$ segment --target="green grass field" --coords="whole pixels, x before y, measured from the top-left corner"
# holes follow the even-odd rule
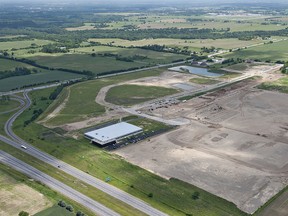
[[[18,41],[4,42],[0,42],[0,50],[5,50],[18,49],[27,48],[31,46],[31,44],[36,44],[38,46],[46,45],[47,44],[52,43],[52,41],[44,40],[35,39],[33,40],[24,40]]]
[[[288,44],[288,40],[284,40],[286,41],[276,42],[271,44],[267,44],[246,49],[238,51],[224,55],[225,58],[232,58],[253,59],[258,59],[262,61],[266,61],[268,60],[275,61],[282,60],[287,61],[288,59],[288,50],[287,48]]]
[[[135,67],[139,67],[148,65],[144,63],[132,62],[117,61],[114,57],[103,57],[99,56],[93,57],[89,55],[71,54],[73,55],[67,54],[66,55],[56,56],[37,56],[30,59],[35,60],[38,64],[55,68],[63,68],[77,70],[81,71],[86,70],[94,72],[95,74],[103,72],[113,71],[114,70],[127,69]]]
[[[0,96],[0,116],[1,114],[1,113],[7,111],[17,108],[19,106],[19,102],[12,100],[6,101],[2,101]]]
[[[156,76],[165,70],[163,69],[159,69],[155,70],[151,70],[131,74],[121,75],[113,77],[103,79],[88,81],[90,82],[80,83],[72,86],[68,88],[70,92],[68,101],[66,105],[59,115],[52,119],[47,122],[48,124],[55,125],[59,125],[78,121],[102,114],[105,112],[105,108],[95,102],[95,98],[102,87],[128,80],[131,80],[143,77]],[[49,108],[47,114],[53,110]],[[65,97],[60,97],[60,100],[64,100]],[[60,104],[58,100],[53,103]],[[85,101],[85,106],[83,106],[83,101]],[[56,105],[51,105],[53,109]],[[66,97],[69,94],[65,93]]]
[[[122,86],[117,86],[110,89],[107,94],[106,97],[106,101],[113,104],[120,105],[129,106],[144,102],[169,95],[177,93],[178,91],[174,89],[155,86],[151,86],[129,85],[120,85]]]
[[[36,105],[33,105],[30,110],[25,111],[14,123],[14,128],[17,134],[37,147],[72,165],[97,177],[104,180],[107,176],[111,178],[111,184],[140,198],[170,215],[177,216],[191,214],[201,216],[212,216],[247,215],[237,209],[235,205],[193,186],[177,180],[176,179],[166,180],[145,170],[131,164],[127,162],[120,157],[102,150],[90,144],[84,138],[77,141],[69,138],[60,136],[50,129],[41,126],[37,124],[33,123],[23,129],[23,122],[30,117],[34,109],[44,108],[48,105],[39,103],[39,97],[45,96],[49,93],[48,89],[31,93],[32,100],[36,101]],[[200,193],[200,199],[194,201],[191,197],[196,190]],[[149,193],[153,193],[153,197],[148,197]]]
[[[257,88],[266,90],[282,92],[283,93],[288,93],[288,76],[285,77],[273,82],[266,82],[262,83],[258,86],[257,87]]]
[[[35,216],[51,216],[55,215],[60,216],[75,216],[75,213],[70,212],[64,208],[61,207],[57,205],[53,206],[49,208],[34,215]]]
[[[131,120],[130,123],[132,123],[132,124],[142,128],[144,132],[149,132],[161,130],[166,129],[171,129],[172,127],[163,123],[159,122],[144,118],[136,118],[138,119]]]
[[[189,80],[190,82],[203,85],[211,85],[219,83],[219,81],[217,80],[215,80],[207,78],[193,78]]]
[[[5,79],[1,79],[0,82],[0,91],[9,91],[16,88],[20,88],[24,86],[25,85],[30,85],[40,83],[45,83],[49,81],[53,81],[57,80],[61,81],[78,78],[84,77],[84,76],[80,74],[76,74],[65,72],[54,70],[56,71],[50,71],[42,69],[39,69],[42,71],[39,73],[22,76],[10,77]]]
[[[28,65],[24,63],[14,61],[6,59],[4,59],[0,58],[0,73],[3,72],[1,71],[12,70],[16,68],[16,67],[20,67],[33,68],[33,66]]]

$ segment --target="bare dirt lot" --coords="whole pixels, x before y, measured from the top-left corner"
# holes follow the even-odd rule
[[[53,205],[52,203],[40,193],[31,188],[24,184],[16,182],[14,179],[8,176],[4,173],[0,171],[0,215],[6,216],[9,215],[18,215],[21,210],[28,212],[32,215],[45,209]]]
[[[264,91],[252,88],[256,84],[252,81],[236,84],[231,87],[211,93],[201,97],[190,100],[184,103],[180,103],[165,109],[159,109],[152,111],[145,111],[152,115],[161,116],[165,118],[182,117],[191,120],[189,125],[181,126],[176,130],[153,138],[139,144],[116,150],[116,153],[122,156],[131,162],[167,178],[174,177],[190,183],[235,203],[239,208],[248,213],[252,213],[288,184],[288,161],[287,157],[288,151],[288,95],[284,94]]]

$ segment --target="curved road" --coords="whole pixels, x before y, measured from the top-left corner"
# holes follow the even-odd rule
[[[31,105],[31,101],[28,95],[28,92],[24,92],[24,96],[27,101],[26,105],[17,112],[6,122],[5,126],[5,130],[7,133],[13,140],[11,140],[1,135],[0,136],[0,140],[25,152],[48,164],[53,166],[57,168],[60,166],[61,170],[74,177],[106,193],[115,198],[120,200],[137,209],[148,215],[157,216],[166,216],[168,215],[154,208],[145,202],[117,188],[102,181],[58,159],[48,154],[41,151],[23,140],[13,133],[12,129],[12,125],[16,118],[26,109]],[[27,148],[26,150],[20,147],[24,144]]]
[[[98,215],[105,216],[120,216],[119,214],[113,211],[99,203],[88,197],[68,186],[59,181],[40,171],[31,166],[12,156],[0,150],[0,162],[9,166],[20,172],[25,174],[30,177],[43,183],[53,189],[61,193],[91,210]]]

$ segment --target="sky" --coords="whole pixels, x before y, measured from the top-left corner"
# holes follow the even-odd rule
[[[273,3],[277,2],[281,3],[285,3],[288,1],[286,0],[155,0],[105,0],[60,0],[62,1],[56,0],[0,0],[0,2],[22,3],[27,2],[34,2],[38,3],[43,2],[60,2],[85,3],[83,2],[92,3],[104,3],[108,2],[119,3],[129,2],[130,3],[153,3],[157,4],[159,3],[161,4],[170,3],[214,3],[212,4],[219,3],[258,3],[256,2],[263,3]]]
[[[122,6],[127,5],[132,6],[143,5],[150,4],[148,5],[179,6],[187,5],[194,6],[206,6],[228,4],[238,3],[244,4],[242,3],[253,4],[262,3],[275,4],[279,3],[283,4],[288,5],[288,0],[0,0],[0,5],[8,3],[15,5],[23,5],[26,3],[35,3],[38,5],[43,3],[47,4],[48,3],[52,3],[55,5],[64,5],[68,3],[72,3],[72,5],[101,5]]]

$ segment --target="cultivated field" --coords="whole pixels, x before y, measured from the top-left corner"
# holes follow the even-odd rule
[[[1,170],[0,171],[0,215],[18,215],[19,211],[24,211],[28,212],[32,215],[42,210],[51,206],[52,204],[44,195],[40,193],[28,186],[14,179]]]

